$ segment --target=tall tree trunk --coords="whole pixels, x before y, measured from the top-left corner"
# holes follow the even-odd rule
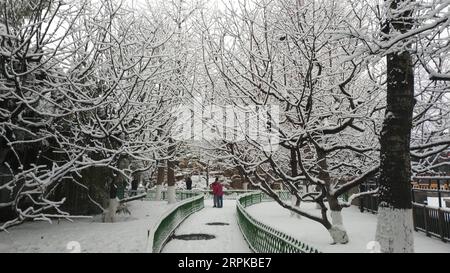
[[[121,190],[125,190],[126,181],[126,177],[121,173],[117,172],[116,176],[114,176],[113,181],[110,187],[115,187],[115,190],[112,190],[112,194],[110,191],[110,196],[108,208],[106,215],[107,216],[103,218],[104,222],[114,222],[115,220],[116,213],[119,206],[120,205],[118,196],[119,192],[117,191]],[[125,157],[118,159],[118,168],[121,170],[127,169],[129,166],[129,162]]]
[[[381,148],[380,154],[381,162],[379,184],[380,182],[378,217],[376,239],[380,244],[382,252],[414,252],[411,190],[410,137],[414,104],[414,81],[412,57],[408,50],[400,53],[392,53],[387,55],[387,106],[380,140]],[[391,34],[390,27],[402,33],[412,28],[406,21],[397,19],[391,25],[387,24],[384,31]],[[396,0],[391,2],[390,9],[395,10],[399,4],[407,1]],[[403,16],[408,17],[412,14],[408,10]]]
[[[174,161],[175,151],[175,145],[171,145],[168,149],[169,149],[169,153],[170,159],[168,160],[167,169],[167,181],[168,185],[167,192],[168,203],[171,204],[176,203],[176,199],[175,180],[174,171],[175,165]],[[173,143],[172,139],[170,139],[170,143]]]
[[[290,151],[290,160],[291,176],[294,177],[298,176],[298,165],[296,149],[295,148],[291,148]],[[293,206],[299,209],[300,209],[301,200],[294,195],[292,195],[292,199],[291,201]],[[301,217],[301,215],[292,211],[291,212],[291,216],[295,216],[300,219]],[[300,187],[301,187],[301,184],[300,186],[298,182],[295,186],[298,191]]]
[[[209,186],[209,160],[207,161],[206,170],[206,187],[208,190]]]
[[[156,190],[156,194],[155,199],[158,201],[162,199],[161,192],[162,194],[162,188],[164,180],[165,173],[165,169],[161,162],[158,162],[157,173]]]

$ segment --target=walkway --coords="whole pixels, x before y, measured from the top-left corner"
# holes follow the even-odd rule
[[[176,236],[188,234],[196,234],[201,233],[215,235],[215,239],[205,240],[187,240],[173,239],[169,241],[162,251],[164,253],[246,253],[251,252],[247,244],[242,235],[236,220],[236,200],[224,200],[224,208],[213,208],[212,199],[205,199],[205,208],[189,217],[180,225],[175,232]],[[229,225],[208,225],[208,223],[225,223]]]

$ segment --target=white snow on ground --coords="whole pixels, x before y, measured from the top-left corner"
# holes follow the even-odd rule
[[[367,244],[375,239],[375,235],[377,223],[377,215],[365,212],[361,213],[357,207],[353,207],[343,209],[343,221],[348,233],[350,241],[344,245],[341,244],[331,245],[332,240],[328,232],[322,225],[304,217],[300,219],[290,216],[290,211],[283,208],[274,202],[265,202],[245,208],[251,215],[260,221],[300,240],[314,247],[323,252],[346,252],[350,253],[371,252],[367,248]],[[423,232],[414,232],[414,238],[415,252],[442,253],[450,253],[450,243],[444,243],[439,239],[428,237]],[[319,216],[320,210],[315,208],[315,204],[307,203],[301,205],[302,209]]]
[[[174,233],[177,235],[195,233],[202,233],[214,235],[217,238],[209,240],[182,240],[174,239],[168,242],[161,252],[166,253],[246,253],[251,252],[241,233],[236,220],[236,200],[224,200],[224,208],[213,208],[212,200],[208,199],[205,202],[205,208],[187,218]],[[229,223],[229,225],[219,226],[221,225],[205,225],[212,222],[220,222]]]
[[[30,222],[8,229],[9,233],[5,232],[0,232],[0,252],[70,252],[66,247],[69,242],[76,241],[80,243],[81,252],[145,252],[147,240],[147,231],[155,221],[157,221],[161,214],[170,209],[174,205],[169,205],[164,201],[136,201],[128,202],[128,207],[132,215],[124,214],[119,214],[115,223],[102,223],[101,216],[97,216],[92,219],[84,219],[74,220],[74,222],[62,221],[58,224],[56,220],[51,224],[47,222]]]

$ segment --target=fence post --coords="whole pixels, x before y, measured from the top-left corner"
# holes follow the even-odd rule
[[[417,208],[414,204],[413,202],[413,223],[414,231],[417,231],[417,224],[416,226],[417,218],[416,220],[417,216],[417,213],[416,208]]]
[[[430,237],[428,226],[428,214],[427,207],[425,206],[423,206],[424,212],[424,223],[426,232],[426,236]]]
[[[440,209],[439,207],[438,211],[438,215],[439,231],[441,238],[442,241],[445,242],[446,242],[444,234],[445,226],[444,228],[445,222],[444,215],[443,215],[444,213],[441,207]]]

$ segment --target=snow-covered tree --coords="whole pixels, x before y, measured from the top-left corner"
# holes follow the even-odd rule
[[[215,19],[205,18],[203,26],[206,34],[204,45],[209,56],[206,68],[213,82],[222,89],[223,101],[237,108],[251,105],[264,109],[276,104],[279,109],[279,123],[273,112],[263,116],[279,140],[275,143],[262,143],[243,130],[239,131],[245,138],[239,142],[225,139],[220,148],[226,150],[233,156],[234,162],[252,183],[274,198],[280,205],[323,225],[336,243],[347,243],[348,239],[343,223],[341,209],[350,204],[339,199],[343,194],[377,172],[378,168],[376,129],[380,124],[380,116],[374,109],[379,106],[380,90],[367,74],[365,61],[361,58],[353,58],[361,45],[357,39],[343,39],[336,34],[346,28],[346,7],[335,1],[239,1],[236,5],[230,4]],[[270,187],[271,182],[280,182],[298,199],[297,206],[286,203]],[[321,210],[321,216],[317,217],[298,207],[300,201],[316,202]],[[313,192],[302,192],[296,185],[303,180],[316,187]],[[279,145],[279,149],[266,149],[272,145]],[[331,222],[326,212],[331,209]],[[263,136],[265,131],[257,131]],[[242,119],[241,124],[247,129]]]
[[[74,190],[69,184],[76,185],[75,189],[103,210],[100,199],[90,196],[103,190],[105,199],[109,196],[108,189],[114,186],[126,186],[131,175],[129,165],[132,160],[146,163],[136,172],[149,170],[156,161],[154,154],[161,149],[160,141],[156,136],[158,125],[166,123],[168,112],[162,105],[170,105],[176,100],[159,87],[159,83],[166,81],[165,64],[173,60],[173,56],[164,54],[164,46],[172,34],[165,26],[165,18],[156,14],[144,16],[116,1],[58,1],[35,0],[31,1],[3,1],[1,18],[0,95],[0,162],[2,175],[8,177],[0,186],[0,190],[7,198],[1,201],[0,207],[13,211],[13,216],[2,225],[3,229],[30,219],[71,218],[70,214],[62,209],[66,200]]]
[[[383,66],[386,72],[386,103],[385,116],[380,141],[381,146],[380,157],[381,164],[380,173],[380,200],[376,240],[380,242],[383,252],[410,252],[414,251],[411,194],[411,155],[416,174],[433,168],[429,163],[440,156],[434,156],[447,148],[449,143],[446,131],[439,125],[446,124],[448,108],[442,107],[448,99],[445,93],[449,91],[444,84],[432,81],[445,79],[446,65],[448,58],[446,37],[449,27],[448,1],[409,1],[388,0],[382,1],[362,1],[351,6],[354,14],[360,14],[362,10],[366,10],[365,16],[374,19],[363,28],[352,28],[349,35],[363,41],[364,46],[360,50],[360,55],[366,55],[368,59],[375,58],[387,58]],[[431,82],[424,80],[424,70],[429,73]]]

